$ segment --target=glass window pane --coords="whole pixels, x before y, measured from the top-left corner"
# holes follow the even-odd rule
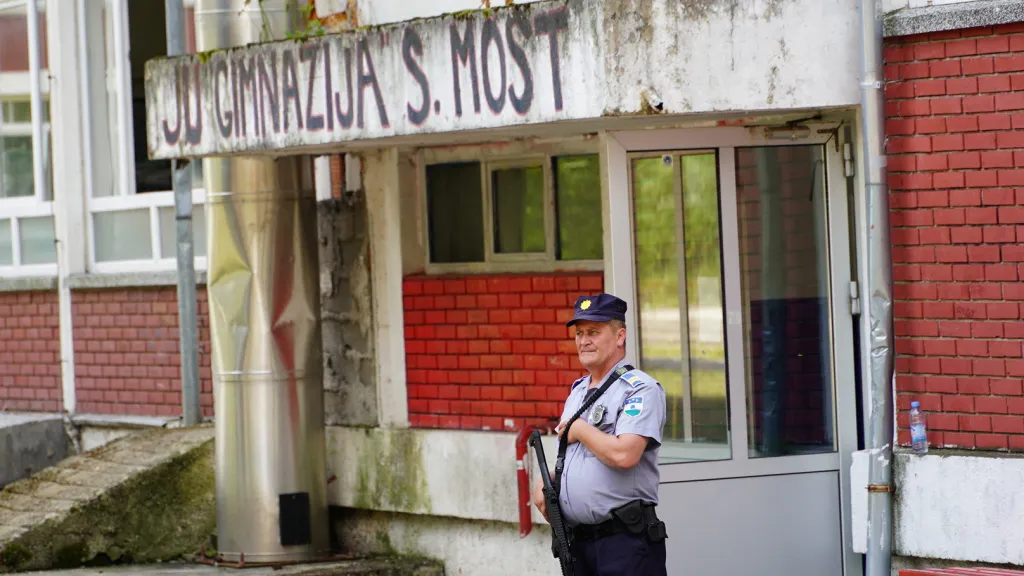
[[[0,220],[0,266],[9,266],[13,265],[13,248],[11,232],[11,220]]]
[[[737,149],[736,153],[737,191],[741,256],[741,273],[746,341],[749,444],[751,458],[835,451],[832,384],[832,353],[829,307],[829,273],[823,155],[821,145]]]
[[[601,211],[601,184],[599,155],[589,155],[556,157],[554,161],[556,194],[558,243],[557,256],[558,260],[599,260],[603,258],[603,223]]]
[[[94,227],[96,258],[98,262],[152,258],[152,245],[149,210],[143,209],[117,212],[102,212],[94,214]]]
[[[22,264],[49,264],[56,263],[57,259],[54,230],[54,217],[40,217],[38,218],[25,218],[19,219],[19,226]]]
[[[9,72],[29,72],[29,45],[27,7],[20,5],[0,11],[0,44],[0,73]],[[47,37],[47,23],[43,4],[38,2],[39,9],[37,10],[38,18],[40,67],[44,69],[48,66]]]
[[[494,227],[494,251],[499,254],[518,253],[542,253],[546,251],[546,236],[544,222],[544,179],[542,166],[529,166],[494,170],[491,174],[492,182],[492,200]]]
[[[729,459],[731,455],[728,422],[728,406],[724,354],[724,339],[718,222],[718,190],[715,155],[644,158],[632,160],[632,180],[634,205],[637,293],[639,325],[640,367],[657,379],[665,389],[668,402],[663,446],[660,453],[662,463]]]
[[[475,163],[433,164],[426,169],[429,238],[431,263],[480,262],[484,260],[482,191],[481,186],[481,164]]]
[[[8,101],[3,103],[3,122],[6,124],[13,124],[18,123],[27,124],[31,124],[31,103],[27,100],[22,101]]]
[[[28,197],[34,195],[32,136],[0,136],[0,173],[2,173],[2,185],[0,185],[0,198]]]
[[[176,258],[177,249],[175,209],[173,206],[159,209],[162,258]],[[192,222],[192,228],[194,252],[194,257],[206,257],[206,238],[205,211],[203,205],[193,205]]]
[[[722,280],[718,182],[716,155],[711,154],[680,156],[682,177],[686,289],[692,412],[692,433],[694,441],[728,446],[728,420],[727,382],[725,365],[724,305]]]

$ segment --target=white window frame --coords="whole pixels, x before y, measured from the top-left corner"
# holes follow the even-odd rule
[[[555,260],[555,249],[558,227],[555,205],[556,198],[555,177],[552,162],[555,157],[569,156],[594,155],[601,164],[601,143],[588,139],[544,141],[516,143],[500,146],[480,146],[449,148],[426,148],[417,151],[417,187],[422,253],[425,274],[432,275],[577,271],[581,272],[602,271],[607,254],[599,260]],[[484,262],[436,263],[431,261],[426,173],[428,166],[458,162],[479,162],[481,171],[481,182],[484,253]],[[542,165],[544,177],[544,219],[546,246],[545,253],[496,253],[494,242],[493,194],[491,172],[497,169],[537,166]]]
[[[31,121],[29,125],[17,124],[5,126],[0,115],[0,133],[13,136],[31,136],[33,155],[33,182],[34,192],[32,196],[9,198],[0,198],[0,220],[10,220],[12,264],[8,266],[0,266],[0,277],[56,276],[58,272],[58,263],[22,265],[20,220],[43,217],[54,217],[53,201],[48,199],[50,182],[47,176],[52,168],[49,143],[51,126],[49,120],[43,123],[43,108],[49,97],[49,70],[41,67],[40,12],[45,13],[46,0],[0,0],[0,14],[21,8],[26,9],[29,67],[29,72],[0,72],[0,102],[24,100],[27,95],[31,110]]]
[[[116,145],[104,150],[84,149],[85,164],[90,167],[90,177],[95,154],[113,155],[115,159],[113,179],[116,183],[114,194],[109,196],[96,196],[94,186],[89,185],[86,200],[87,209],[88,265],[90,271],[102,274],[169,271],[176,269],[176,253],[162,254],[160,208],[175,208],[173,190],[138,193],[136,189],[134,126],[132,122],[132,91],[128,5],[128,0],[103,0],[105,11],[104,27],[108,25],[113,37],[108,39],[104,30],[97,36],[92,29],[82,29],[88,25],[83,19],[79,25],[86,38],[83,44],[102,42],[108,61],[113,63],[113,75],[108,75],[109,69],[99,76],[105,80],[107,98],[114,98],[113,117],[109,119],[112,133],[116,138]],[[151,258],[104,261],[97,260],[94,219],[96,214],[135,211],[142,209],[148,210],[152,249]],[[192,187],[193,215],[206,205],[206,190],[201,187]],[[196,256],[194,265],[197,271],[206,271],[207,257]],[[88,59],[82,58],[80,72],[84,78],[91,78]],[[89,94],[86,90],[86,118],[90,113]],[[205,235],[205,231],[193,228],[193,236]]]

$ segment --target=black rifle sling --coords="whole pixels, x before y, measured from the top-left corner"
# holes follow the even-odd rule
[[[561,435],[559,442],[555,468],[555,481],[553,487],[557,495],[560,495],[561,484],[561,480],[568,443],[567,439],[568,435],[567,432],[574,422],[587,410],[591,407],[610,386],[614,382],[630,371],[634,369],[632,365],[626,364],[615,369],[606,379],[595,394],[585,401],[578,411],[568,420],[564,428],[566,432]]]

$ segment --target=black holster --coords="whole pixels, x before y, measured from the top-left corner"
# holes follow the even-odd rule
[[[635,500],[612,511],[612,515],[624,524],[629,532],[636,535],[645,534],[651,542],[659,542],[668,538],[665,523],[657,518],[655,504]]]

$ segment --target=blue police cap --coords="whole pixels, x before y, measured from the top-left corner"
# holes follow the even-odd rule
[[[575,314],[573,319],[566,323],[566,326],[571,326],[581,320],[604,322],[615,320],[625,321],[625,315],[627,308],[626,302],[614,295],[602,293],[591,296],[580,296],[577,300],[574,307]]]

